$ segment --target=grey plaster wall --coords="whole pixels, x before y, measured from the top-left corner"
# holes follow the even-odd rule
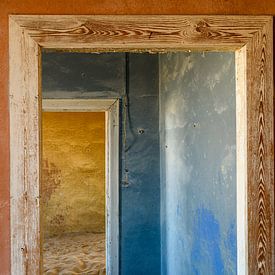
[[[174,275],[187,274],[236,274],[237,259],[236,238],[236,154],[235,95],[235,66],[233,53],[171,53],[159,55],[160,86],[160,133],[161,155],[161,226],[162,274]]]
[[[121,53],[109,54],[111,53],[99,54],[77,53],[47,52],[43,52],[42,57],[42,82],[43,98],[82,98],[113,97],[122,96],[125,92],[125,54]]]

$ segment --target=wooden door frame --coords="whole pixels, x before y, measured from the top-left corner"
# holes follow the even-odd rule
[[[105,112],[105,202],[106,210],[105,214],[106,246],[106,274],[118,274],[119,270],[119,210],[119,165],[118,167],[119,159],[119,99],[104,98],[106,99],[42,99],[42,112]]]
[[[234,51],[236,58],[236,80],[237,168],[237,226],[238,268],[239,274],[272,274],[274,270],[274,192],[273,81],[273,25],[271,16],[165,16],[159,15],[139,16],[57,15],[12,15],[9,19],[9,69],[10,122],[11,216],[11,266],[12,274],[36,274],[40,273],[39,260],[40,251],[39,240],[39,201],[40,155],[39,151],[41,95],[41,48],[75,51],[102,52],[118,51],[138,52],[197,51]]]

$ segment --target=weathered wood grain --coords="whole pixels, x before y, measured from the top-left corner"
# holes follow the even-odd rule
[[[114,103],[118,99],[43,99],[42,106],[42,110],[48,112],[63,112],[61,111],[68,112],[103,112],[108,111],[108,110]]]
[[[16,16],[16,20],[21,27],[25,29],[32,38],[40,45],[46,48],[86,48],[98,50],[98,49],[129,50],[140,50],[145,49],[153,51],[154,49],[163,50],[171,49],[176,50],[202,49],[217,50],[225,49],[230,50],[238,48],[242,46],[258,32],[262,29],[266,22],[267,17],[237,16],[52,16]],[[54,27],[52,22],[55,22]]]
[[[274,182],[273,89],[272,46],[272,17],[268,16],[74,16],[27,16],[15,15],[10,17],[10,77],[11,183],[12,274],[39,274],[39,179],[40,159],[39,126],[40,98],[39,47],[58,49],[68,49],[82,51],[150,51],[154,52],[171,51],[202,50],[219,51],[223,50],[234,51],[238,50],[237,71],[239,76],[237,92],[241,93],[236,105],[241,117],[237,118],[237,127],[238,165],[238,194],[247,208],[240,211],[248,217],[237,220],[245,222],[241,228],[244,243],[238,250],[238,262],[246,265],[242,270],[250,274],[274,274]],[[242,255],[246,260],[241,261]]]
[[[40,123],[39,98],[39,47],[35,41],[24,32],[24,29],[20,28],[15,24],[11,24],[10,27],[10,123],[10,151],[11,159],[10,167],[11,220],[11,255],[12,261],[11,270],[11,274],[38,274],[40,261],[40,225],[39,202],[40,168],[40,136],[39,127]]]
[[[272,21],[270,20],[253,38],[247,45],[247,132],[247,157],[248,173],[247,177],[248,195],[248,261],[250,274],[273,274],[274,270],[274,176],[273,172],[274,166],[274,162],[273,111],[273,71],[272,62],[273,58],[272,53]]]

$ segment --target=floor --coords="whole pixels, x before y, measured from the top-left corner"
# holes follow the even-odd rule
[[[43,274],[50,275],[58,274],[63,275],[69,275],[78,274],[101,275],[106,274],[105,259],[105,234],[81,233],[73,233],[75,234],[70,234],[59,237],[54,237],[45,239],[43,249],[43,267],[44,271]]]

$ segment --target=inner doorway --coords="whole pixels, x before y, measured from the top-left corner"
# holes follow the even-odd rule
[[[41,220],[42,246],[41,261],[43,268],[43,274],[103,274],[117,270],[118,246],[118,141],[119,100],[115,99],[89,99],[85,100],[75,99],[42,99],[42,121],[41,134],[42,138],[41,197]]]
[[[43,268],[45,274],[59,273],[64,274],[82,273],[95,274],[106,274],[105,255],[106,251],[105,246],[105,144],[105,112],[48,112],[44,111],[42,115],[42,179],[41,183],[42,211],[42,226],[44,235],[43,250]]]

